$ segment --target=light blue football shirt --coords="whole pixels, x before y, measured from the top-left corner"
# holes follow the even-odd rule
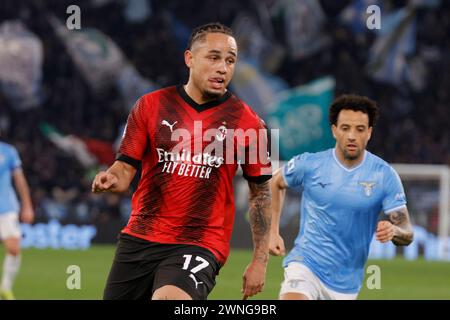
[[[321,280],[330,289],[343,293],[356,293],[360,290],[364,276],[364,267],[368,256],[370,243],[376,230],[379,214],[382,210],[387,214],[406,205],[405,193],[399,176],[391,166],[383,160],[369,152],[365,151],[363,161],[356,167],[349,169],[343,166],[337,159],[334,148],[322,152],[314,153],[305,153],[295,156],[283,167],[282,172],[288,186],[302,192],[300,229],[293,248],[285,258],[282,265],[286,267],[291,262],[301,262],[311,269]]]
[[[21,161],[19,157],[18,153],[14,147],[6,143],[0,142],[0,215],[9,212],[19,212],[19,205],[17,197],[14,189],[12,183],[12,174],[14,170],[21,167]]]

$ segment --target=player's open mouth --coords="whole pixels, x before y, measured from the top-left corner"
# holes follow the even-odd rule
[[[213,88],[217,89],[221,89],[222,88],[225,81],[223,78],[211,78],[207,80],[212,84]]]
[[[347,147],[347,149],[351,151],[355,151],[357,148],[358,147],[354,144],[348,144]]]

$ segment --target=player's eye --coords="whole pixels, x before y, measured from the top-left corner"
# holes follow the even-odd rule
[[[234,64],[235,62],[235,60],[233,59],[228,59],[227,62],[229,64]]]

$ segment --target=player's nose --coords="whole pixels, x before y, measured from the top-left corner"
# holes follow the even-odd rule
[[[225,60],[222,60],[220,64],[218,66],[217,72],[222,75],[226,74],[227,72],[227,65]]]
[[[356,140],[356,136],[354,131],[353,130],[349,130],[347,137],[348,140],[350,141],[354,141]]]

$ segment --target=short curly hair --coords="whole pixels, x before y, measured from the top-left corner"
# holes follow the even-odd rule
[[[336,125],[339,114],[341,110],[347,110],[360,111],[368,115],[369,121],[369,127],[374,127],[378,119],[379,115],[379,108],[376,102],[367,97],[353,94],[343,94],[336,98],[332,103],[329,109],[329,120],[331,125]]]
[[[193,30],[190,36],[187,49],[191,50],[193,43],[200,40],[204,40],[205,37],[207,33],[221,33],[234,37],[233,32],[230,28],[224,25],[219,22],[211,22],[213,23],[208,23],[197,27]]]

